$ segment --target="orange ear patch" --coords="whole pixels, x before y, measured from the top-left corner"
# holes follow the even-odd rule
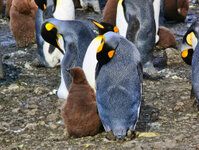
[[[54,28],[56,28],[55,25],[51,24],[52,23],[47,23],[45,26],[46,30],[49,31],[53,29]]]
[[[108,52],[108,57],[111,58],[112,58],[115,52],[115,50],[112,50]]]
[[[181,54],[181,57],[184,58],[186,58],[188,55],[188,49],[184,50]]]
[[[44,5],[44,10],[47,8],[45,4]]]
[[[114,30],[115,33],[118,33],[119,31],[118,27],[116,25],[113,30]]]
[[[194,32],[189,33],[186,37],[186,41],[191,47],[192,45],[192,38],[194,35],[195,37]]]

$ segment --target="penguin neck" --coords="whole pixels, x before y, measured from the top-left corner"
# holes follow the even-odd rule
[[[72,0],[57,0],[55,6],[55,10],[53,14],[54,18],[61,20],[74,20],[75,18],[75,10],[74,5]]]

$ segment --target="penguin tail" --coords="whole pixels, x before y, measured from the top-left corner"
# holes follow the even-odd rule
[[[123,140],[125,138],[127,131],[128,130],[121,128],[117,128],[119,129],[113,129],[113,133],[115,137],[119,140]]]

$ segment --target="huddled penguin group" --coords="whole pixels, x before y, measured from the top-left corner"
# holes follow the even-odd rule
[[[73,0],[35,0],[34,5],[31,0],[28,9],[21,9],[21,12],[28,13],[32,13],[35,18],[33,23],[29,24],[29,28],[33,27],[36,34],[38,60],[46,67],[54,67],[61,64],[61,82],[57,92],[57,96],[65,100],[60,111],[65,124],[69,136],[79,137],[98,134],[102,125],[106,132],[112,132],[115,137],[120,140],[125,139],[128,131],[134,132],[139,116],[142,99],[142,89],[143,73],[151,75],[158,73],[153,65],[153,56],[154,46],[159,44],[160,47],[176,47],[177,43],[174,35],[169,29],[159,26],[163,12],[165,20],[172,20],[180,21],[184,20],[188,10],[188,0],[181,1],[173,0],[172,6],[169,0],[160,1],[162,0],[99,0],[79,0],[80,3],[83,8],[91,4],[94,6],[94,10],[98,12],[102,12],[103,22],[90,18],[89,19],[95,26],[99,30],[97,34],[86,22],[79,20],[75,20],[75,6]],[[199,109],[199,78],[197,74],[199,70],[199,47],[198,43],[199,33],[199,22],[197,21],[190,26],[183,39],[181,54],[182,58],[187,64],[192,65],[192,85],[193,91],[196,97],[196,103]],[[14,24],[17,8],[17,4],[22,3],[21,0],[13,0],[10,12],[11,22],[11,29],[14,35],[16,29],[15,26],[19,23]],[[1,63],[0,65],[0,77],[3,76]],[[175,9],[175,17],[171,14]]]

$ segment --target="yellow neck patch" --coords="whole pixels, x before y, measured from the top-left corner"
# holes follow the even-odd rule
[[[192,39],[195,35],[194,36],[194,32],[189,33],[186,37],[186,41],[191,47],[192,45]]]
[[[108,57],[111,58],[112,58],[115,52],[115,50],[112,50],[108,52]]]
[[[105,37],[101,35],[100,35],[95,39],[100,40],[101,40],[101,44],[100,45],[97,49],[97,53],[101,52],[103,48],[105,41]]]
[[[50,23],[47,23],[45,26],[46,30],[49,31],[50,31],[54,28],[56,28],[56,26]]]
[[[123,0],[119,0],[118,5],[118,6],[122,6]]]
[[[181,54],[181,57],[184,58],[186,58],[188,55],[188,49],[184,50]]]
[[[57,0],[57,5],[56,3],[57,7],[60,3],[60,2],[61,1]]]

